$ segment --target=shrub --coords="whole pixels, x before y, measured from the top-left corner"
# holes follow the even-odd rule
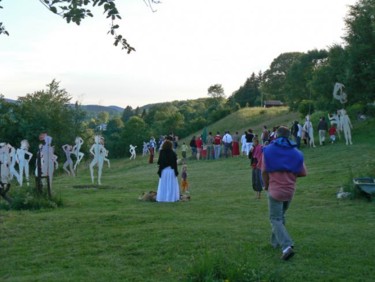
[[[54,195],[50,198],[48,196],[46,190],[41,194],[37,193],[35,189],[30,187],[25,188],[21,187],[17,187],[10,190],[8,194],[12,199],[11,203],[9,204],[5,202],[0,202],[0,209],[13,210],[37,210],[45,208],[56,208],[63,205],[62,197]]]

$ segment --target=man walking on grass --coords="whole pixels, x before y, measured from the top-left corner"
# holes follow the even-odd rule
[[[306,176],[307,173],[302,152],[297,149],[295,143],[289,139],[290,135],[290,130],[284,126],[280,126],[277,131],[276,139],[263,149],[262,176],[266,190],[268,190],[269,211],[269,215],[272,228],[271,244],[274,248],[281,247],[282,252],[281,259],[286,260],[290,259],[294,254],[293,248],[294,244],[285,227],[285,214],[290,204],[294,194],[296,181],[297,177]]]

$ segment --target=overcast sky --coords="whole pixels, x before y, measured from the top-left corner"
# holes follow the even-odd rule
[[[55,78],[71,96],[73,102],[77,101],[83,104],[116,105],[122,107],[130,106],[135,107],[151,103],[207,97],[207,89],[214,84],[221,84],[227,97],[240,87],[252,73],[267,70],[273,59],[285,52],[304,52],[314,49],[325,49],[334,44],[343,44],[341,37],[345,34],[344,18],[348,11],[348,5],[356,4],[354,0],[164,0],[153,8],[158,10],[152,13],[143,0],[115,0],[123,20],[119,22],[120,31],[137,50],[129,55],[119,47],[113,47],[113,38],[107,34],[109,23],[100,9],[93,9],[94,17],[83,21],[80,26],[68,24],[61,18],[51,13],[37,0],[2,0],[0,18],[11,36],[0,35],[0,93],[7,98],[15,99],[45,88]]]

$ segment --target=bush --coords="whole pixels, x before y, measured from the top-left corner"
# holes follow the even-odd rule
[[[60,196],[53,195],[50,199],[45,191],[41,194],[37,193],[35,189],[30,187],[25,188],[21,187],[17,187],[10,190],[8,194],[12,200],[10,204],[6,202],[0,202],[0,209],[10,210],[37,210],[45,208],[55,208],[63,206],[63,202]]]
[[[358,103],[348,106],[346,110],[349,117],[353,118],[357,118],[358,114],[363,114],[365,111],[365,106],[363,104],[359,104]]]
[[[303,116],[305,116],[314,112],[314,105],[313,101],[309,100],[302,100],[300,104],[298,106],[298,112]]]

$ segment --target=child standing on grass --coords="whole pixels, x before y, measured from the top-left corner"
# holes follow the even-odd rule
[[[336,128],[334,124],[333,123],[329,129],[329,132],[330,140],[332,144],[335,142],[336,138]]]
[[[187,180],[187,166],[186,164],[182,166],[181,182],[182,192],[183,193],[189,193],[189,184]]]
[[[263,189],[263,183],[261,173],[262,150],[262,145],[260,145],[258,137],[254,137],[253,140],[253,144],[251,148],[249,153],[250,165],[252,168],[252,187],[255,192],[256,192],[256,199],[260,199],[261,197],[261,193]]]
[[[184,141],[181,147],[181,149],[182,159],[184,163],[186,160],[187,154],[187,150],[188,148],[186,144],[185,143]]]

